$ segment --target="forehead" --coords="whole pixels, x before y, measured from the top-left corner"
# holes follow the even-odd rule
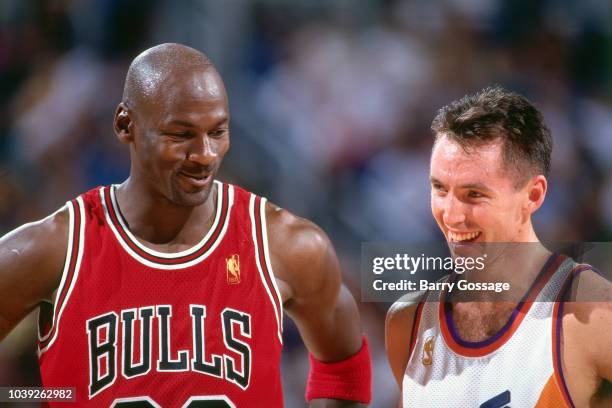
[[[153,99],[152,108],[150,112],[156,120],[164,122],[178,116],[183,117],[191,117],[196,120],[202,116],[212,119],[221,120],[228,117],[228,102],[223,82],[214,69],[209,69],[182,73],[170,76],[160,86]]]
[[[501,140],[477,145],[473,145],[466,148],[446,136],[442,136],[436,142],[432,151],[430,167],[430,176],[444,183],[472,184],[477,183],[488,185],[505,181],[512,182],[512,177],[505,169],[503,159],[503,146]]]

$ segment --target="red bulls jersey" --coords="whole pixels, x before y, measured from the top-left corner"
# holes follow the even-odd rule
[[[93,189],[67,204],[70,217],[68,252],[60,284],[55,299],[52,326],[40,330],[39,357],[43,384],[47,387],[75,387],[78,406],[103,407],[281,407],[283,403],[279,367],[282,344],[282,302],[270,265],[265,216],[265,200],[234,186],[215,182],[216,212],[213,225],[200,242],[190,249],[175,253],[162,253],[144,246],[130,231],[117,204],[114,186]]]

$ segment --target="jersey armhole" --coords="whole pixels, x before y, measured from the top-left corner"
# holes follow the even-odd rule
[[[553,307],[552,332],[553,367],[555,380],[568,407],[575,408],[575,405],[572,399],[564,376],[563,369],[562,352],[561,348],[563,328],[563,315],[564,303],[576,277],[581,273],[587,270],[591,269],[590,265],[582,264],[576,264],[567,275],[558,293]]]
[[[280,292],[277,286],[270,259],[270,254],[269,250],[267,224],[265,210],[267,199],[251,194],[249,205],[249,213],[251,220],[252,234],[255,251],[255,259],[261,280],[267,293],[273,307],[277,325],[277,337],[282,345],[283,317],[283,307]]]
[[[409,363],[415,348],[419,332],[421,316],[425,300],[425,298],[418,303],[415,313],[411,330],[411,334],[409,346],[409,350],[407,364]]]
[[[50,307],[52,316],[50,326],[41,328],[40,325],[40,308],[39,311],[38,338],[38,348],[37,352],[39,357],[46,352],[56,339],[59,328],[62,313],[66,305],[76,281],[80,267],[83,252],[85,223],[84,204],[82,198],[79,197],[66,203],[69,214],[69,226],[67,250],[60,282],[52,303],[47,302],[47,307]]]

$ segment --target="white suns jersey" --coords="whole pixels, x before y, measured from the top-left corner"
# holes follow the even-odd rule
[[[426,294],[427,299],[419,304],[415,317],[409,359],[403,379],[402,392],[403,408],[419,407],[486,408],[519,407],[556,408],[573,407],[560,367],[561,357],[559,343],[563,303],[560,298],[571,281],[568,277],[588,268],[588,265],[580,265],[561,255],[552,255],[531,288],[516,308],[507,324],[492,338],[479,342],[466,342],[459,337],[453,323],[450,304],[444,302],[444,295],[439,291],[432,291]]]

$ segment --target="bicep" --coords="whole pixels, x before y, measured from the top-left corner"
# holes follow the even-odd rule
[[[27,226],[22,233],[12,233],[0,239],[0,312],[3,322],[3,328],[22,317],[33,308],[35,301],[37,285],[32,283],[32,277],[35,271],[35,266],[31,249],[31,244],[27,238],[29,232]]]
[[[592,326],[594,326],[594,335],[599,337],[599,345],[596,351],[597,355],[595,361],[600,378],[612,382],[612,335],[609,330],[601,330],[605,327],[612,327],[612,303],[598,303],[592,317]]]
[[[590,271],[584,271],[573,281],[571,298],[573,301],[566,304],[566,311],[571,312],[578,336],[586,341],[592,343],[594,347],[584,348],[583,351],[593,367],[594,366],[599,378],[612,382],[612,336],[608,330],[602,330],[603,327],[612,327],[612,283],[598,272]]]
[[[294,321],[308,350],[320,361],[336,361],[341,360],[357,352],[361,346],[361,332],[359,314],[355,300],[347,288],[342,284],[340,266],[335,251],[326,236],[315,238],[320,241],[314,244],[314,248],[307,249],[306,252],[315,252],[308,256],[311,260],[302,271],[294,271],[299,277],[293,280],[292,289],[293,297],[288,304],[287,311]]]
[[[408,304],[400,302],[396,302],[388,311],[385,326],[385,344],[388,360],[395,379],[401,389],[403,377],[410,355],[410,344],[412,340],[412,330],[417,304]]]
[[[53,219],[25,225],[0,238],[0,339],[4,337],[21,319],[38,306],[41,301],[49,298],[55,288],[60,277],[66,244],[61,236],[55,236],[54,232],[62,232]]]

